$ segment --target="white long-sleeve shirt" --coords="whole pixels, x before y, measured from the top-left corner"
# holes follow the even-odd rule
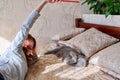
[[[26,38],[30,29],[35,21],[40,15],[37,11],[33,10],[35,11],[32,11],[30,15],[28,16],[26,20],[23,24],[20,30],[17,34],[15,38],[12,42],[9,48],[7,48],[7,50],[3,53],[4,54],[0,56],[0,72],[3,76],[5,80],[24,80],[24,78],[27,72],[28,68],[26,58],[24,53],[22,49],[22,44],[23,42]]]

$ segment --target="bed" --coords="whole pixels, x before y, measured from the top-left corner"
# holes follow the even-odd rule
[[[108,72],[110,71],[105,69],[107,68],[103,68],[99,67],[99,64],[91,64],[86,67],[83,68],[79,67],[75,67],[68,65],[64,64],[61,60],[54,55],[52,55],[46,56],[45,55],[41,56],[41,57],[38,62],[37,62],[33,65],[29,67],[29,70],[25,80],[118,80],[119,76],[118,73],[120,72],[116,73],[112,73],[116,71],[110,72]],[[96,24],[87,23],[83,22],[83,20],[79,18],[77,18],[76,20],[75,18],[76,27],[79,28],[83,28],[88,29],[92,27],[93,27],[103,32],[115,37],[115,38],[120,39],[120,27],[104,25]],[[92,57],[94,58],[95,57],[96,59],[96,56]],[[118,58],[117,60],[119,61]],[[105,66],[106,67],[109,65]],[[117,67],[116,70],[118,69]],[[116,76],[117,74],[117,78]]]
[[[120,50],[119,41],[114,43],[113,44],[106,47],[102,49],[96,53],[90,58],[89,63],[90,64],[92,63],[94,65],[100,66],[98,67],[104,72],[110,75],[111,76],[113,76],[117,78],[114,80],[118,80],[120,79],[120,75],[119,71],[120,73],[118,66],[120,66],[119,64],[119,60],[120,54],[119,55]],[[104,25],[98,24],[88,23],[84,22],[81,18],[77,18],[76,20],[75,18],[75,23],[77,28],[82,28],[89,29],[93,27],[103,32],[104,33],[105,33],[114,37],[118,39],[120,39],[120,26],[116,26]],[[105,80],[107,79],[101,78],[101,80]],[[96,60],[97,58],[98,60]],[[109,80],[111,80],[110,78]],[[99,59],[98,58],[99,56]]]

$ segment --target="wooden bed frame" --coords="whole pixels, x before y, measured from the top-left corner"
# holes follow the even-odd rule
[[[83,22],[84,21],[80,18],[76,18],[75,21],[76,26],[77,28],[81,27],[79,28],[84,28],[88,29],[92,27],[96,28],[101,31],[115,37],[119,39],[120,39],[120,25],[119,27],[113,26],[104,25],[98,24],[89,23]]]

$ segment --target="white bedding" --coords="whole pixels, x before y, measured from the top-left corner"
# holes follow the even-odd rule
[[[42,56],[40,60],[32,66],[30,67],[27,75],[25,80],[119,80],[103,72],[96,66],[90,65],[87,67],[83,68],[70,66],[71,65],[67,65],[61,62],[61,60],[60,60],[53,55],[48,55],[50,56]]]

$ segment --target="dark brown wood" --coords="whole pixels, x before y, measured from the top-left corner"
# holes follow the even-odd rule
[[[75,20],[76,26],[78,28],[84,28],[88,29],[92,27],[96,28],[101,31],[115,37],[120,39],[120,27],[113,26],[103,25],[99,24],[87,23],[83,22],[83,20],[79,18]]]

